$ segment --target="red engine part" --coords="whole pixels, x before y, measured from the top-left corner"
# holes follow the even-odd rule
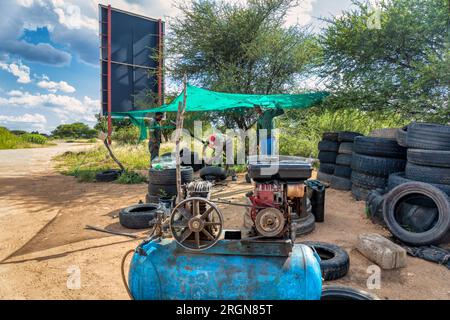
[[[253,193],[249,198],[253,205],[259,207],[273,207],[279,209],[281,204],[278,200],[282,191],[281,187],[277,184],[257,184]],[[257,213],[261,209],[251,208],[251,214],[252,220],[255,221]]]

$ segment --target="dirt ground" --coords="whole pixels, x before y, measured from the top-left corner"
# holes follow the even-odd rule
[[[145,236],[145,231],[127,230],[119,225],[117,215],[120,208],[134,204],[145,198],[146,185],[122,185],[111,183],[78,183],[72,177],[62,176],[54,171],[50,160],[55,154],[70,150],[80,150],[87,145],[61,144],[54,148],[0,151],[0,276],[0,299],[128,299],[120,274],[120,261],[125,252],[136,247],[141,241],[84,229],[86,224],[134,233]],[[366,282],[370,275],[366,270],[372,263],[355,250],[356,236],[361,233],[372,232],[389,235],[387,231],[365,219],[364,203],[353,200],[349,192],[342,192],[328,189],[326,196],[326,223],[317,224],[314,232],[297,240],[313,240],[329,242],[340,245],[349,253],[351,261],[350,271],[347,276],[331,283],[356,287],[367,291]],[[392,271],[381,271],[381,289],[371,291],[383,299],[450,299],[449,270],[441,266],[408,256],[407,267]],[[243,194],[252,187],[241,178],[236,182],[228,182],[227,187],[218,187],[215,196],[236,201],[243,200]],[[239,228],[242,222],[243,208],[219,205],[223,210],[227,228]],[[81,288],[69,290],[67,284],[74,270],[79,270],[81,278]]]

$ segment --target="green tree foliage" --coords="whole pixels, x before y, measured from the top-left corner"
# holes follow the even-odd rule
[[[96,137],[97,133],[96,129],[92,129],[87,125],[83,123],[74,123],[72,124],[65,124],[59,125],[56,129],[52,131],[52,136],[56,138],[74,138],[76,139],[81,138],[88,139]]]
[[[380,2],[379,28],[373,28],[370,23],[378,15],[367,2],[355,2],[357,8],[327,21],[331,23],[320,37],[320,42],[323,48],[323,63],[320,71],[333,95],[327,100],[327,104],[336,107],[354,107],[364,110],[382,110],[395,111],[416,119],[427,119],[442,122],[450,122],[450,113],[448,107],[448,100],[450,77],[449,12],[450,8],[447,0],[393,0]]]
[[[177,5],[182,14],[171,25],[171,32],[168,38],[168,70],[175,79],[181,80],[185,73],[190,81],[207,89],[228,92],[269,94],[289,92],[298,79],[298,75],[307,72],[320,51],[314,39],[307,30],[298,27],[284,28],[283,25],[287,11],[298,3],[293,0],[248,0],[244,3],[240,2],[194,0],[194,1]],[[255,118],[252,110],[245,109],[209,114],[209,119],[228,128],[238,127],[246,129],[254,122]]]

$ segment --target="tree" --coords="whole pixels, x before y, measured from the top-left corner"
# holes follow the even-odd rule
[[[177,4],[182,14],[171,25],[171,32],[168,36],[168,70],[174,79],[181,80],[185,73],[188,77],[189,81],[208,89],[225,92],[268,94],[290,92],[295,86],[299,74],[306,73],[320,50],[313,36],[309,34],[308,30],[297,26],[288,28],[283,27],[287,11],[298,3],[294,0],[247,0],[246,4],[206,0],[195,0],[189,3]],[[253,110],[243,109],[205,115],[217,124],[231,128],[236,127],[247,129],[254,121]]]
[[[59,125],[56,129],[52,131],[52,136],[56,138],[83,138],[88,139],[96,137],[97,131],[93,129],[89,128],[89,126],[83,123],[74,123],[72,124],[65,124]]]
[[[330,24],[320,39],[324,54],[321,74],[333,94],[327,100],[327,104],[336,107],[355,107],[365,110],[393,110],[416,119],[430,119],[444,123],[450,121],[450,112],[448,108],[448,99],[450,78],[449,5],[447,0],[391,0],[381,2],[380,19],[380,28],[370,28],[369,20],[376,14],[367,2],[355,2],[357,9],[343,13],[340,17],[327,20]]]

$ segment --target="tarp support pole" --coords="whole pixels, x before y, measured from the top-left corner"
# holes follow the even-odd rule
[[[111,114],[112,110],[111,79],[112,75],[111,64],[111,37],[112,39],[111,30],[111,5],[108,5],[108,18],[107,27],[108,31],[107,42],[107,70],[108,68],[107,75],[107,104],[108,120],[107,118],[108,124],[108,144],[111,145],[112,125],[112,118]]]
[[[163,62],[163,26],[162,21],[163,20],[159,19],[159,30],[158,57],[158,105],[161,106],[163,105],[163,96],[162,92],[163,80],[162,82],[163,74],[162,66]]]

